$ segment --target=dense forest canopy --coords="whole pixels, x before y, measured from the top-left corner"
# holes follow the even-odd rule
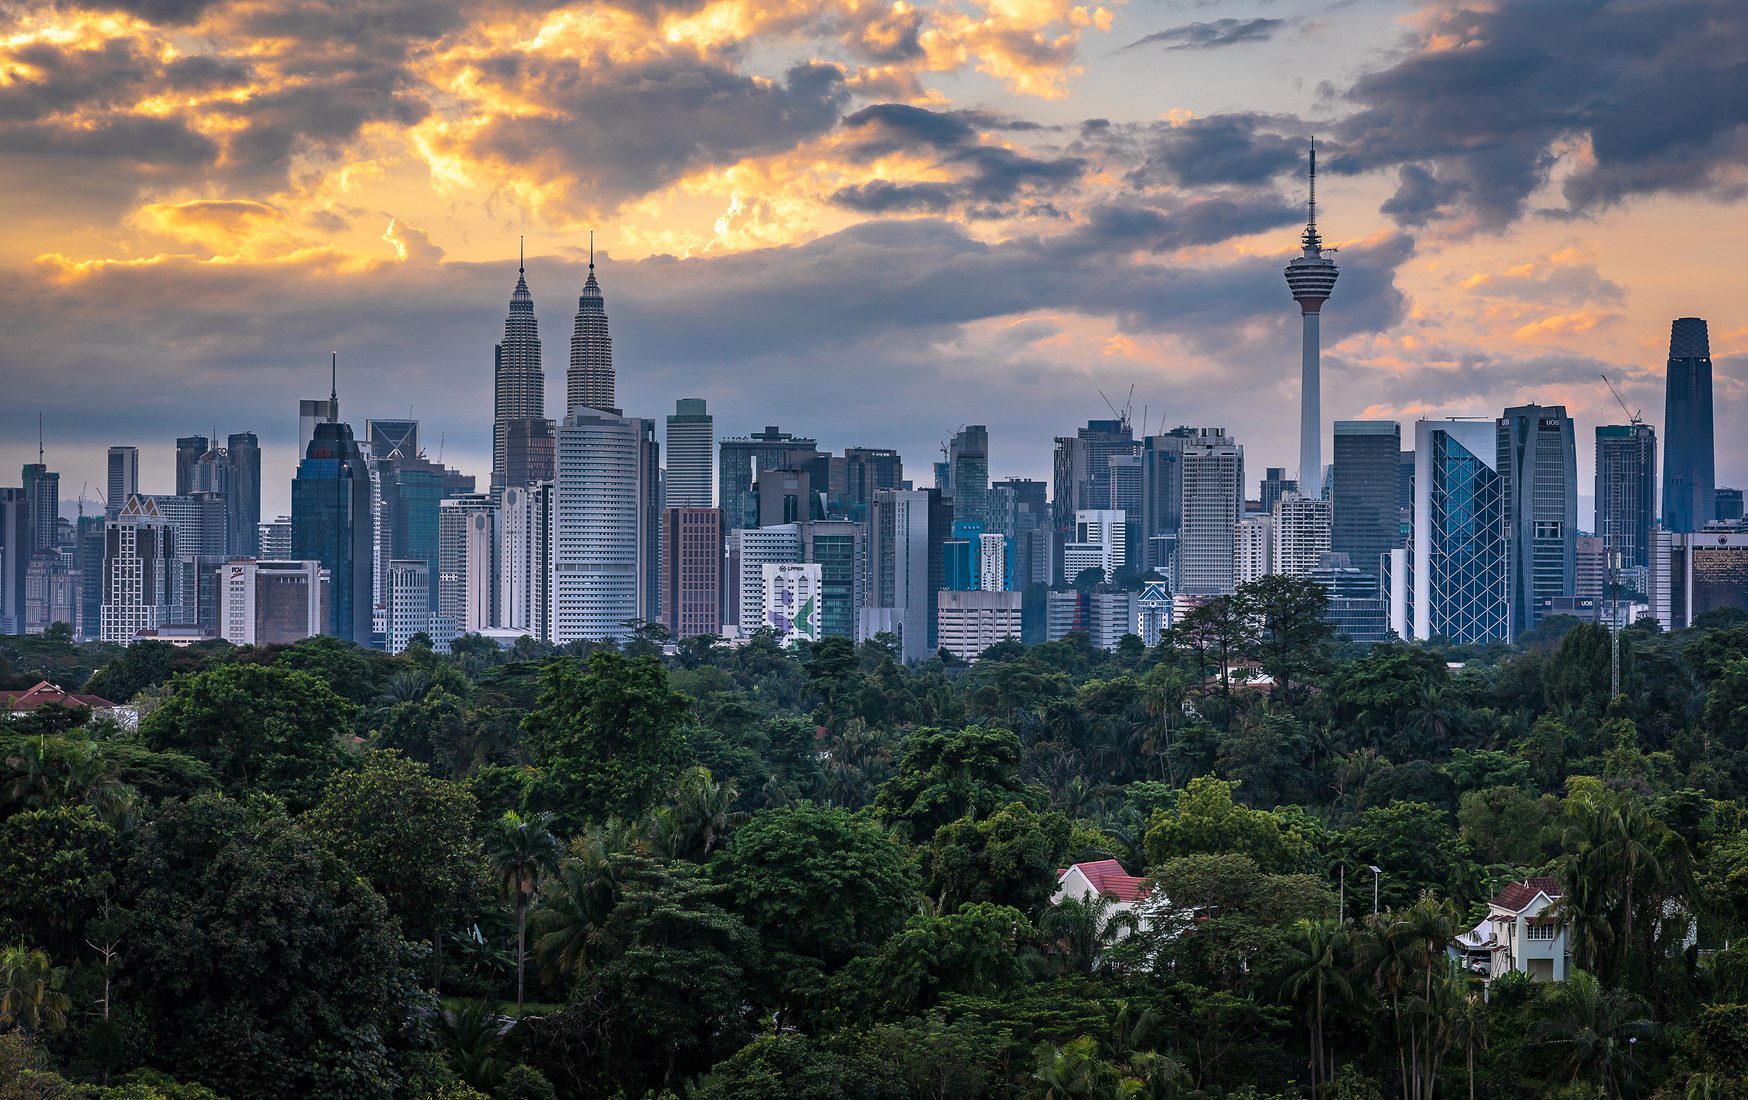
[[[943,656],[907,668],[883,640],[780,648],[766,635],[736,648],[702,637],[669,648],[648,628],[622,646],[499,646],[476,637],[391,657],[322,637],[279,648],[74,645],[64,633],[0,640],[0,688],[44,681],[131,705],[138,723],[51,704],[0,723],[0,1097],[275,1100],[294,1097],[539,1098],[1409,1097],[1718,1097],[1748,1095],[1748,667],[1748,616],[1722,612],[1677,635],[1551,619],[1518,646],[1342,645],[1314,614],[1320,589],[1272,577],[1190,614],[1155,647],[1001,643],[970,666]],[[1545,983],[1512,972],[1485,984],[1452,948],[1504,889],[1534,879],[1559,895],[1541,925],[1567,938],[1572,973]],[[1126,886],[1059,898],[1061,870],[1079,864]]]

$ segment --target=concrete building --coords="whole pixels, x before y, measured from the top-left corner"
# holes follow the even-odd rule
[[[235,645],[288,645],[323,632],[328,578],[318,562],[235,559],[220,567],[218,623],[220,638]]]
[[[101,609],[100,640],[126,645],[142,630],[154,630],[170,621],[172,614],[172,576],[176,569],[175,531],[158,511],[155,499],[136,495],[128,499],[115,519],[106,523],[103,603]]]
[[[782,467],[805,469],[811,467],[816,457],[816,441],[780,431],[776,426],[767,426],[763,432],[744,437],[725,438],[719,443],[718,503],[724,512],[724,531],[761,526],[759,498],[755,491],[758,475],[766,470]]]
[[[1181,458],[1182,518],[1178,540],[1174,592],[1191,595],[1214,595],[1229,592],[1234,588],[1232,532],[1240,517],[1243,500],[1243,449],[1223,428],[1197,428],[1185,439]]]
[[[552,478],[550,449],[544,456],[536,440],[545,439],[550,448],[550,434],[541,431],[546,425],[544,404],[545,380],[537,321],[523,266],[519,262],[518,277],[510,298],[502,340],[494,349],[493,457],[490,486],[495,495],[510,488]],[[511,435],[517,435],[517,445],[512,448]]]
[[[876,493],[869,546],[872,607],[893,610],[905,662],[923,660],[935,652],[938,605],[934,595],[944,587],[944,564],[942,548],[951,530],[951,509],[937,490],[881,490]]]
[[[1013,591],[980,590],[976,591],[944,591],[937,593],[938,647],[967,662],[973,662],[990,646],[1009,638],[1018,641],[1021,635],[1021,594]]]
[[[1079,510],[1075,514],[1074,539],[1063,548],[1064,580],[1072,584],[1085,569],[1100,569],[1104,582],[1111,582],[1117,569],[1128,565],[1127,516],[1123,510],[1111,509]]]
[[[1145,585],[1137,601],[1137,625],[1136,630],[1145,646],[1151,648],[1158,645],[1165,632],[1171,628],[1174,622],[1174,601],[1165,582],[1152,580]]]
[[[714,506],[714,425],[703,398],[681,398],[676,403],[676,411],[666,419],[667,477],[666,505],[670,508],[706,509]]]
[[[1320,396],[1320,311],[1336,285],[1339,273],[1336,263],[1324,255],[1316,220],[1315,181],[1315,152],[1313,148],[1309,160],[1308,223],[1301,236],[1302,254],[1289,262],[1284,272],[1290,291],[1302,314],[1302,356],[1299,490],[1304,497],[1315,500],[1322,497],[1322,426]]]
[[[586,407],[575,408],[558,431],[558,465],[554,511],[553,641],[560,644],[628,637],[635,620],[657,621],[659,569],[659,466],[651,461],[655,444],[653,422]]]
[[[1594,526],[1606,553],[1619,554],[1619,567],[1624,570],[1647,568],[1651,533],[1656,519],[1657,452],[1655,431],[1647,424],[1601,425],[1595,428]]]
[[[1682,533],[1658,529],[1653,533],[1649,580],[1650,612],[1665,630],[1685,629],[1706,612],[1725,609],[1748,610],[1748,529],[1741,524],[1719,525],[1698,532]]]
[[[771,629],[779,645],[792,646],[800,642],[817,642],[820,638],[822,570],[819,565],[805,563],[767,563],[761,566],[762,604],[759,627]]]
[[[289,560],[292,540],[292,524],[289,516],[281,516],[271,521],[264,521],[258,525],[258,543],[260,550],[260,557],[264,560]]]
[[[566,423],[581,408],[616,414],[620,411],[616,396],[616,375],[609,325],[601,287],[596,276],[592,237],[587,278],[579,297],[570,348],[570,359],[567,377]]]
[[[725,605],[731,623],[737,627],[739,636],[748,637],[764,624],[764,566],[768,564],[799,564],[802,560],[801,525],[788,524],[762,528],[742,528],[728,533],[726,562],[729,587]]]
[[[415,634],[423,633],[434,638],[430,595],[432,588],[429,563],[421,559],[391,559],[388,568],[387,628],[385,632],[385,648],[388,653],[397,654],[405,650]]]
[[[720,511],[710,507],[668,507],[663,511],[662,558],[663,593],[661,603],[664,623],[674,640],[722,633],[722,579],[724,555]],[[673,439],[672,422],[670,418],[670,447]]]
[[[1275,571],[1275,545],[1273,516],[1244,516],[1233,528],[1233,587],[1255,581]]]
[[[25,633],[27,577],[30,562],[33,556],[28,505],[23,488],[0,488],[0,634],[15,635]]]
[[[110,446],[107,453],[107,477],[106,518],[113,518],[118,514],[128,498],[139,493],[139,449],[135,446]]]
[[[804,468],[790,467],[776,467],[760,471],[756,480],[755,490],[758,502],[759,526],[764,527],[808,521],[819,517],[815,503],[810,471]]]
[[[1569,926],[1560,918],[1559,903],[1563,893],[1556,879],[1546,877],[1536,877],[1508,884],[1490,900],[1488,915],[1475,928],[1459,936],[1454,946],[1463,957],[1468,969],[1491,981],[1512,972],[1523,973],[1536,982],[1565,981],[1571,967]]]
[[[499,570],[497,555],[497,508],[489,494],[471,494],[442,500],[439,515],[439,569],[437,614],[453,621],[460,633],[476,632],[496,625],[496,586]]]
[[[1332,548],[1332,502],[1327,499],[1308,499],[1292,491],[1277,498],[1272,518],[1273,573],[1298,578],[1309,578]]]

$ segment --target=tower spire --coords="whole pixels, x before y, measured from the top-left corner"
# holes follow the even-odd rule
[[[520,276],[525,273],[525,236],[519,236],[519,260],[518,271]]]
[[[592,229],[589,235],[590,244],[589,245],[589,269],[592,273],[595,268],[595,244],[594,239],[595,235]]]
[[[1321,250],[1321,239],[1316,224],[1316,197],[1315,193],[1316,173],[1316,157],[1314,141],[1309,151],[1308,186],[1308,217],[1307,226],[1302,236],[1302,246],[1308,250]]]
[[[337,423],[337,351],[331,353],[331,387],[329,413],[329,423]]]

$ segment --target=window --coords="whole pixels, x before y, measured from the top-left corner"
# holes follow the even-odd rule
[[[1526,938],[1530,940],[1539,940],[1548,941],[1556,938],[1558,927],[1553,922],[1541,923],[1532,921],[1527,925]]]

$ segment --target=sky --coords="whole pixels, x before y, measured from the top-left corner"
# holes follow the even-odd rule
[[[487,480],[493,359],[524,238],[555,416],[591,231],[612,326],[620,400],[627,414],[663,418],[680,396],[707,397],[719,438],[777,424],[828,447],[897,446],[920,484],[945,439],[967,422],[989,425],[992,475],[1048,478],[1052,438],[1130,401],[1136,426],[1223,425],[1240,437],[1250,475],[1296,463],[1300,322],[1281,275],[1305,219],[1305,149],[1319,148],[1319,225],[1343,272],[1323,316],[1324,416],[1399,418],[1488,415],[1527,401],[1564,404],[1577,421],[1580,483],[1588,501],[1594,425],[1624,421],[1600,374],[1660,428],[1669,320],[1695,314],[1711,321],[1720,485],[1748,483],[1748,320],[1739,258],[1748,236],[1748,5],[1736,0],[1488,0],[1464,5],[1374,0],[345,0],[0,0],[0,474],[36,457],[38,413],[65,501],[102,491],[107,445],[139,445],[144,490],[170,492],[176,435],[255,431],[264,442],[263,513],[287,511],[300,399],[326,395],[330,350],[338,353],[342,419],[417,416],[428,453]]]

